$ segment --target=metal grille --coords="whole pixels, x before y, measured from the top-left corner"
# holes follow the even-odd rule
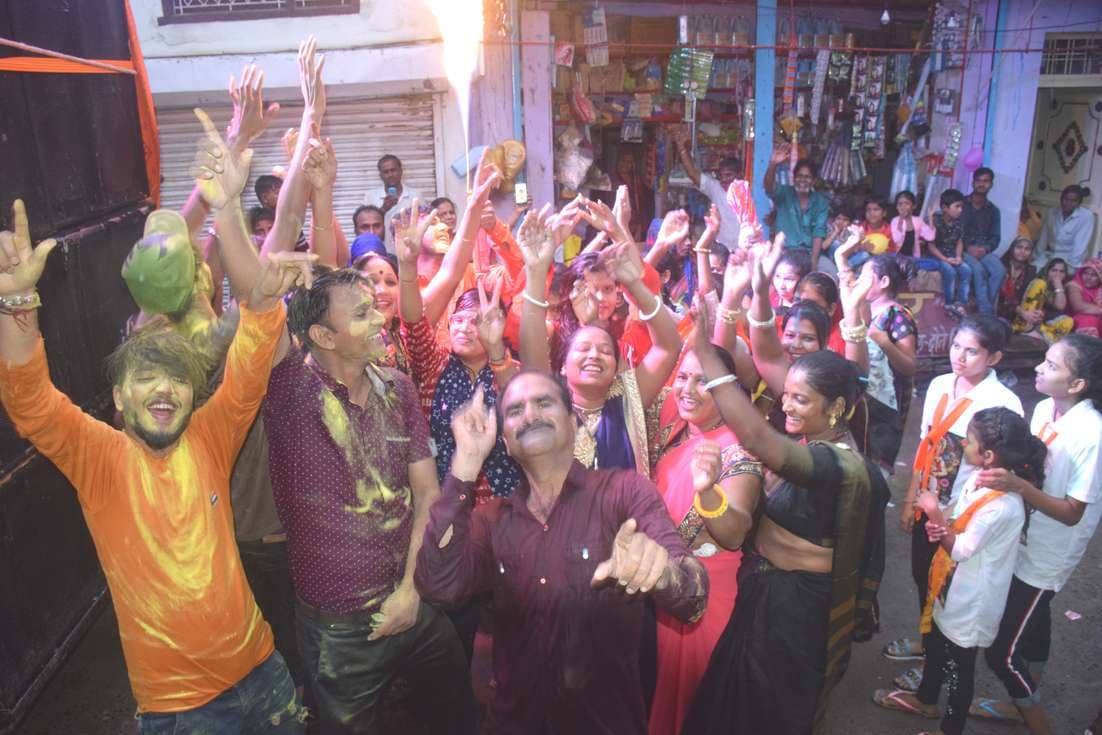
[[[1083,75],[1102,74],[1102,35],[1095,34],[1055,35],[1049,34],[1046,38],[1042,63],[1042,75]]]
[[[268,17],[284,15],[291,15],[359,12],[359,0],[165,0],[165,14],[175,19],[212,18],[224,19],[245,18],[260,16]]]

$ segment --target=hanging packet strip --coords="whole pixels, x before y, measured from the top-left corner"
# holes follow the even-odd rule
[[[714,51],[683,47],[675,50],[668,62],[665,89],[666,94],[681,95],[690,95],[700,100],[706,95],[714,57]]]
[[[603,8],[598,7],[587,9],[583,15],[583,40],[586,46],[586,61],[589,66],[606,66],[609,62],[609,53],[606,16]]]

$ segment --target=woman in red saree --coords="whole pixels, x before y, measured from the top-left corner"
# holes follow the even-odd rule
[[[655,456],[660,456],[653,476],[680,534],[709,573],[710,587],[708,605],[702,618],[694,624],[684,624],[661,611],[657,611],[657,683],[649,724],[649,735],[676,735],[707,666],[713,649],[733,613],[737,591],[737,575],[742,556],[740,547],[753,522],[753,516],[762,488],[762,466],[742,449],[735,434],[723,423],[711,394],[704,388],[706,380],[695,354],[687,351],[663,402]]]

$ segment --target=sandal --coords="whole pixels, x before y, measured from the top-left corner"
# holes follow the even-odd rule
[[[928,713],[918,706],[912,704],[903,698],[910,693],[900,690],[876,690],[873,695],[873,702],[882,708],[917,715],[929,719],[940,719],[940,713]]]
[[[908,638],[905,637],[891,641],[882,650],[882,655],[889,660],[903,661],[908,660],[924,660],[924,653],[915,653],[914,643]],[[921,642],[917,642],[920,650],[921,648]]]
[[[993,721],[1022,723],[1023,719],[1019,713],[1015,711],[1013,715],[1007,715],[998,709],[999,700],[987,698],[977,698],[970,707],[969,712],[969,716]]]
[[[893,683],[898,689],[909,692],[917,692],[923,676],[923,666],[917,666],[909,669],[893,679]]]

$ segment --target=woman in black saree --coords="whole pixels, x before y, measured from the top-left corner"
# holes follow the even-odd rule
[[[829,694],[846,669],[852,640],[867,640],[877,628],[876,594],[884,561],[884,510],[889,494],[881,473],[858,453],[845,421],[859,395],[858,374],[853,364],[831,351],[808,353],[792,363],[785,381],[783,400],[787,438],[766,423],[736,386],[706,338],[696,338],[696,350],[720,412],[745,448],[768,468],[764,509],[739,571],[739,596],[735,611],[716,648],[682,728],[683,735],[734,734],[806,735],[822,731]]]

